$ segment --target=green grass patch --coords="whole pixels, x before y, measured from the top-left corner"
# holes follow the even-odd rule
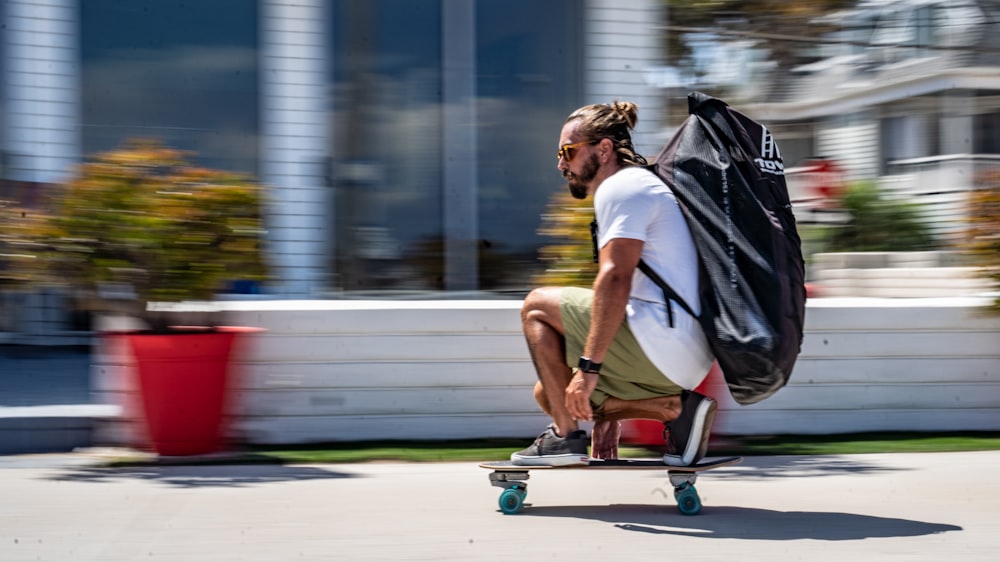
[[[713,456],[741,455],[745,456],[931,452],[1000,450],[1000,433],[994,432],[928,434],[924,433],[876,433],[812,436],[724,437],[713,440],[709,453]],[[257,448],[252,451],[253,456],[282,463],[318,463],[391,462],[478,462],[510,458],[510,454],[529,445],[531,439],[519,440],[498,440],[347,443],[302,447],[276,448]],[[622,458],[660,456],[664,452],[655,448],[632,447],[625,446],[619,451]]]
[[[422,462],[481,461],[508,458],[512,452],[522,449],[532,442],[528,440],[475,440],[453,441],[401,442],[372,442],[328,444],[305,447],[273,448],[256,448],[252,451],[254,456],[286,463],[344,463],[367,462]]]
[[[306,464],[384,462],[480,462],[507,459],[511,453],[530,445],[531,438],[519,439],[441,441],[390,441],[322,444],[306,446],[286,446],[252,447],[239,451],[201,457],[145,458],[120,458],[107,464],[114,466],[131,466],[149,464]],[[833,455],[872,453],[919,453],[1000,450],[1000,432],[966,432],[962,433],[872,433],[812,436],[793,435],[713,438],[709,450],[710,456]],[[620,458],[656,457],[664,452],[656,448],[623,446],[620,450]]]
[[[744,437],[730,441],[721,441],[718,447],[712,449],[712,455],[809,455],[832,454],[959,452],[966,451],[1000,450],[1000,432],[935,433],[873,433],[807,436],[798,435],[792,436]]]

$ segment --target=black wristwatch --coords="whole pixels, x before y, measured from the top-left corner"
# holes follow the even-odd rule
[[[578,367],[579,370],[585,373],[599,374],[602,364],[593,361],[587,357],[581,356],[579,360]]]

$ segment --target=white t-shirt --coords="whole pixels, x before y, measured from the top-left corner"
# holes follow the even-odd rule
[[[595,192],[594,203],[598,225],[598,245],[601,249],[613,238],[626,238],[644,241],[641,258],[675,290],[695,312],[699,314],[697,253],[689,230],[672,191],[653,173],[641,167],[626,167],[605,180]],[[674,326],[669,325],[662,289],[637,268],[634,274],[627,314],[627,321],[639,344],[652,363],[673,382],[686,389],[693,389],[705,378],[714,359],[699,323],[677,304],[672,302]]]

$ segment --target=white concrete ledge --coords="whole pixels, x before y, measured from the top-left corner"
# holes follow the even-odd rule
[[[70,404],[68,405],[52,405],[0,407],[0,418],[115,418],[123,414],[120,406],[112,404]]]
[[[809,266],[810,278],[816,294],[823,297],[850,297],[901,298],[954,297],[984,295],[996,290],[978,268],[965,265],[963,255],[957,252],[933,251],[918,252],[855,252],[814,254]]]
[[[234,439],[253,444],[283,444],[384,439],[436,439],[506,437],[531,438],[548,423],[531,396],[536,378],[520,328],[520,301],[335,301],[243,301],[222,303],[228,323],[263,327],[244,363],[244,374],[237,391],[239,408],[234,414]],[[915,299],[840,298],[811,300],[808,304],[803,349],[789,385],[764,402],[744,408],[736,404],[718,380],[711,387],[721,406],[715,432],[719,434],[814,434],[898,430],[933,431],[1000,430],[1000,317],[982,314],[987,297]],[[123,417],[101,426],[98,444],[128,444],[135,439],[135,410],[125,351],[106,347],[98,354],[94,368],[95,386],[104,402],[122,406]]]

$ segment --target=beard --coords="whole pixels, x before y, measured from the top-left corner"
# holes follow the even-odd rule
[[[599,163],[596,155],[592,155],[586,162],[579,174],[575,174],[567,170],[563,172],[563,176],[567,181],[567,186],[572,196],[577,199],[582,200],[586,198],[589,190],[588,186],[596,176],[599,168]]]

